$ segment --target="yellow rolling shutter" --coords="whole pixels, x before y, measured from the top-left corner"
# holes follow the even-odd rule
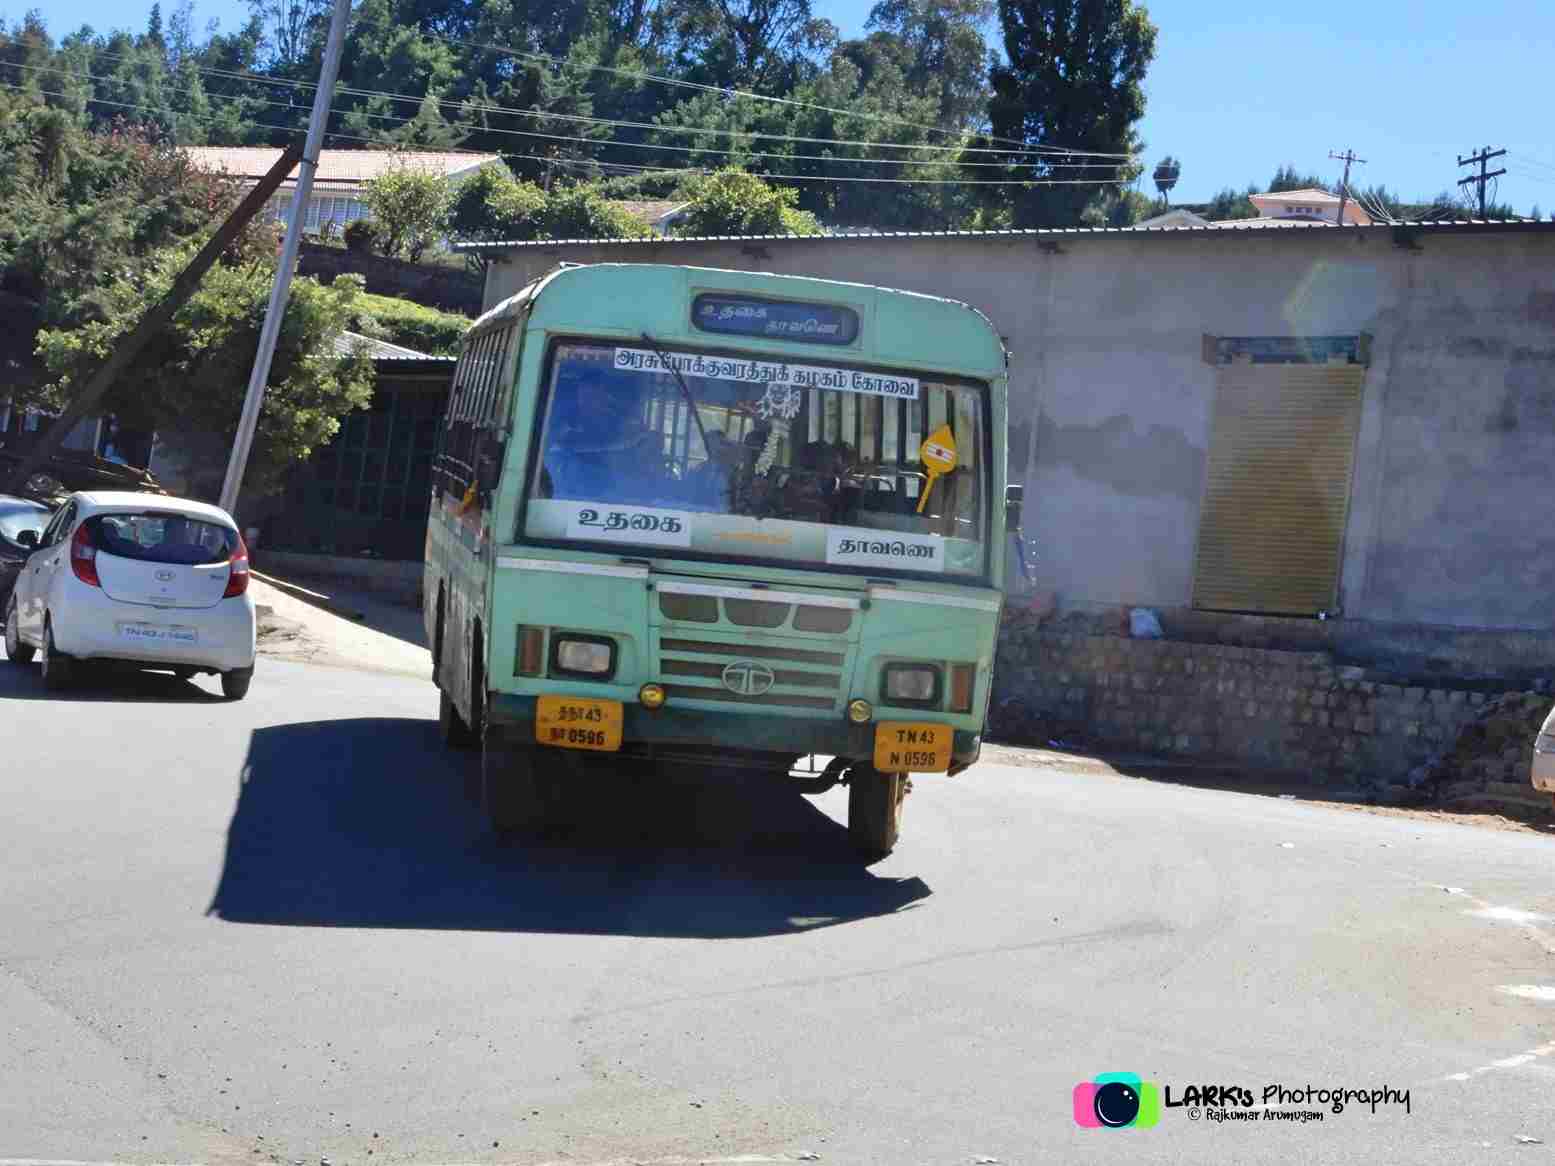
[[[1208,610],[1307,615],[1335,606],[1365,368],[1354,364],[1254,364],[1243,362],[1220,367],[1197,556],[1193,606]]]

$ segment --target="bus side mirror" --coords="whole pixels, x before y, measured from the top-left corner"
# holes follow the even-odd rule
[[[1006,526],[1009,531],[1017,531],[1021,530],[1024,485],[1011,484],[1006,486]]]

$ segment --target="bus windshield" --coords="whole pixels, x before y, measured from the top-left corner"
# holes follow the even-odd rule
[[[559,344],[553,354],[540,461],[530,485],[524,532],[531,538],[660,546],[713,555],[770,558],[805,565],[982,576],[986,522],[985,385],[930,375],[660,349],[646,342],[638,346],[580,343]]]

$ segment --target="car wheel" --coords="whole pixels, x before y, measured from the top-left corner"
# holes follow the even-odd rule
[[[53,691],[61,691],[69,688],[76,678],[74,663],[69,657],[59,653],[55,647],[51,623],[46,621],[45,625],[41,663],[42,674],[45,687]]]
[[[868,765],[859,765],[852,769],[848,779],[849,791],[848,831],[855,850],[863,856],[871,859],[882,858],[891,852],[898,841],[903,802],[910,783],[906,773],[883,773]]]
[[[253,667],[231,670],[221,673],[221,685],[224,697],[230,701],[242,700],[249,690],[253,674]]]
[[[9,601],[6,613],[4,641],[7,657],[10,661],[20,665],[30,664],[35,654],[35,647],[21,642],[19,632],[19,618],[14,595]]]

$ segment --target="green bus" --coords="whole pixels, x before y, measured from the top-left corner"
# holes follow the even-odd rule
[[[979,757],[1005,573],[1007,362],[1001,339],[981,312],[946,299],[844,282],[667,265],[603,264],[561,266],[482,315],[467,334],[435,454],[423,594],[445,741],[481,749],[483,808],[499,834],[571,824],[605,800],[588,778],[608,769],[647,779],[672,767],[765,771],[812,793],[845,782],[852,842],[873,857],[894,847],[911,774],[956,775]]]

